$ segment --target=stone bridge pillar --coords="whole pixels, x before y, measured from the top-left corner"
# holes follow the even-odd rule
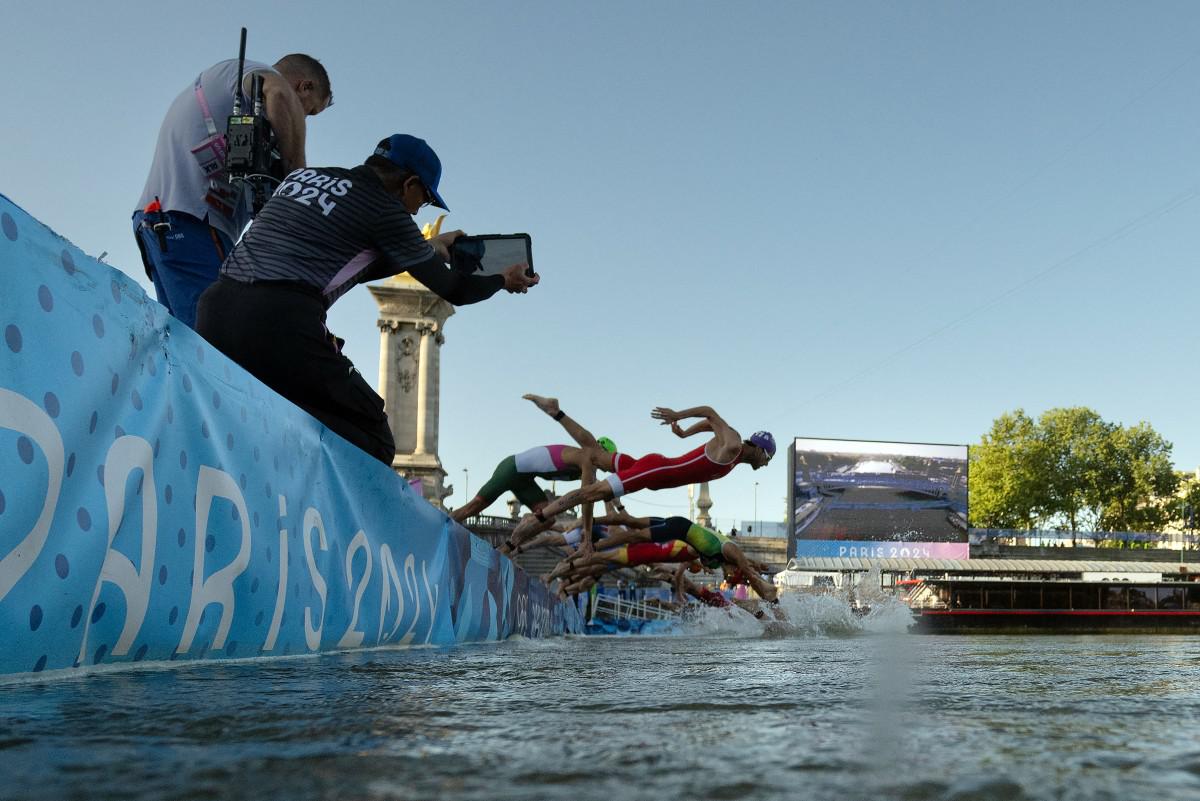
[[[392,467],[405,478],[421,480],[425,497],[438,507],[454,488],[443,483],[446,476],[438,454],[440,378],[440,349],[445,341],[443,331],[446,320],[455,313],[453,307],[405,273],[369,287],[380,308],[378,324],[381,334],[379,385],[396,446]]]

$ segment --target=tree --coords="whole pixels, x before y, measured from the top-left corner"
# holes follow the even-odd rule
[[[1050,525],[1067,531],[1092,530],[1125,531],[1160,529],[1173,516],[1172,505],[1163,503],[1178,487],[1179,479],[1169,462],[1172,446],[1143,421],[1129,428],[1102,420],[1096,412],[1085,407],[1047,409],[1035,422],[1021,409],[999,416],[970,455],[971,521],[976,527],[1033,529]]]
[[[1170,460],[1171,444],[1166,441],[1146,423],[1142,422],[1130,428],[1117,427],[1111,432],[1105,445],[1101,468],[1099,499],[1102,503],[1099,530],[1114,531],[1159,531],[1171,519],[1170,508],[1157,500],[1172,497],[1180,484]]]
[[[1174,530],[1191,534],[1200,528],[1200,471],[1192,472],[1182,471],[1176,473],[1177,485],[1177,495],[1166,503],[1165,511],[1169,519],[1169,527]]]
[[[1048,498],[1044,510],[1049,518],[1059,518],[1059,526],[1073,533],[1082,529],[1095,530],[1103,504],[1104,456],[1114,426],[1104,422],[1096,412],[1085,407],[1052,408],[1042,414],[1037,423],[1038,437],[1042,444],[1040,471]]]
[[[1042,508],[1045,502],[1044,487],[1038,470],[1040,445],[1034,421],[1020,409],[997,418],[979,445],[969,449],[969,480],[971,525],[979,528],[1032,529],[1043,514]]]

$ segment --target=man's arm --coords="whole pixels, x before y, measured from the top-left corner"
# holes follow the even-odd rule
[[[260,71],[263,81],[264,112],[275,134],[285,173],[305,167],[306,163],[305,147],[306,143],[306,114],[295,91],[282,76],[275,72]],[[248,86],[253,75],[246,75],[242,86]]]
[[[652,417],[671,427],[672,432],[681,438],[690,436],[701,431],[711,431],[721,454],[709,454],[721,462],[735,455],[741,446],[741,438],[739,433],[725,422],[710,406],[699,406],[677,411],[663,407],[657,407],[651,413]],[[678,421],[698,417],[703,419],[686,429],[681,429]]]
[[[592,553],[593,549],[592,529],[593,525],[593,502],[585,502],[582,509],[581,522],[582,528],[579,552],[584,555]],[[582,481],[585,486],[595,481],[595,468],[588,464],[582,468]]]
[[[520,264],[515,265],[499,275],[485,276],[469,275],[449,268],[438,254],[432,260],[407,268],[409,274],[440,297],[455,306],[469,305],[488,299],[501,289],[514,293],[523,293],[538,282],[537,276],[529,280]]]
[[[448,246],[461,232],[450,232],[429,240],[424,239],[412,218],[398,203],[383,210],[373,225],[372,245],[385,256],[367,272],[363,280],[374,280],[403,272],[407,272],[440,297],[456,306],[473,304],[488,299],[502,288],[512,292],[525,292],[527,288],[538,283],[538,276],[528,277],[520,265],[514,265],[498,275],[487,276],[471,275],[451,269],[447,264]]]
[[[636,517],[623,510],[617,511],[610,510],[609,513],[597,518],[594,522],[604,525],[617,525],[637,529],[647,529],[652,525],[653,519],[650,517]]]
[[[430,260],[409,267],[407,271],[410,275],[443,299],[455,306],[468,305],[486,300],[506,285],[502,276],[474,276],[452,270],[446,265],[441,256],[436,254]]]
[[[683,591],[683,585],[688,564],[683,562],[676,568],[672,584],[673,590],[673,597],[680,603],[686,602],[686,598]]]

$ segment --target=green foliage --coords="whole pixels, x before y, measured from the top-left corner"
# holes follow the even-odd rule
[[[1040,518],[1044,502],[1043,487],[1037,480],[1040,445],[1034,421],[1019,409],[996,419],[980,444],[970,450],[969,482],[971,525],[984,528],[1031,529]]]
[[[1170,526],[1173,530],[1192,532],[1200,531],[1200,475],[1189,472],[1177,472],[1176,476],[1178,483],[1178,490],[1177,495],[1170,503],[1166,504],[1164,511],[1168,518]]]
[[[1172,505],[1161,502],[1178,488],[1179,479],[1170,462],[1171,445],[1144,422],[1130,427],[1104,421],[1094,410],[1083,407],[1049,409],[1034,421],[1020,409],[997,418],[970,455],[971,522],[974,527],[1031,529],[1051,526],[1061,530],[1150,531],[1159,529],[1173,517]]]

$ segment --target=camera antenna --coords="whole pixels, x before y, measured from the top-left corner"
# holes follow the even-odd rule
[[[247,29],[243,26],[241,29],[238,62],[238,74],[232,114],[235,116],[240,116],[241,110],[242,84],[244,75],[244,66],[247,35]]]

